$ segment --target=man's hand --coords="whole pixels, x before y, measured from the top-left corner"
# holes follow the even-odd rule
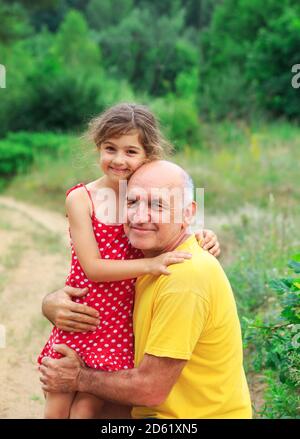
[[[39,366],[40,376],[40,380],[42,384],[42,388],[45,392],[58,393],[67,393],[79,390],[78,389],[80,372],[85,368],[84,363],[74,350],[65,345],[55,345],[53,350],[65,356],[60,359],[52,359],[46,356],[42,361],[42,365]]]
[[[203,249],[208,251],[214,256],[218,258],[221,252],[220,247],[217,236],[212,230],[206,229],[202,229],[204,230],[197,231],[195,234],[196,238]]]
[[[72,331],[77,332],[94,331],[100,322],[99,317],[99,313],[93,308],[86,305],[80,304],[72,301],[71,297],[81,297],[87,294],[88,288],[83,289],[68,286],[46,296],[43,301],[42,309],[44,316],[60,329],[70,332]]]

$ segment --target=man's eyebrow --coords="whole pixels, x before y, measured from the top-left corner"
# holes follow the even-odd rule
[[[169,205],[168,200],[165,200],[161,197],[152,197],[150,201],[151,203],[154,202],[158,202],[164,205],[168,205],[168,203]]]

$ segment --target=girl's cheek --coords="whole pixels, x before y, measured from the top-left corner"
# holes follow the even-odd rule
[[[139,158],[136,162],[136,166],[135,167],[136,169],[146,162],[148,160],[144,157]]]

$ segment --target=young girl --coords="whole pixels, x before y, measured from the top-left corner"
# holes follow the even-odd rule
[[[52,347],[56,344],[65,344],[76,351],[88,367],[108,371],[133,368],[134,348],[132,317],[135,278],[146,273],[157,275],[166,274],[168,265],[182,262],[191,256],[184,252],[173,251],[153,258],[144,258],[141,252],[131,246],[124,232],[122,223],[118,222],[119,190],[119,180],[128,180],[138,167],[147,161],[161,158],[164,151],[168,151],[169,145],[163,138],[152,113],[145,106],[130,104],[119,104],[109,109],[91,122],[89,132],[100,153],[100,163],[104,176],[86,185],[80,183],[68,190],[66,200],[66,210],[69,221],[72,253],[71,269],[65,285],[76,287],[89,287],[88,293],[83,297],[75,301],[94,307],[100,314],[100,323],[94,331],[84,332],[67,332],[54,327],[48,341],[38,358],[39,365],[44,357],[62,358]],[[79,393],[73,394],[46,394],[45,418],[96,418],[100,416],[103,403],[94,395]],[[113,190],[116,196],[114,215],[104,212],[99,201],[99,194],[105,190]]]

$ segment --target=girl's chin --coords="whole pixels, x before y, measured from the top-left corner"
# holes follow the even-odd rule
[[[134,173],[130,171],[126,171],[128,172],[121,173],[109,172],[110,177],[114,178],[116,180],[128,180],[131,176]]]

